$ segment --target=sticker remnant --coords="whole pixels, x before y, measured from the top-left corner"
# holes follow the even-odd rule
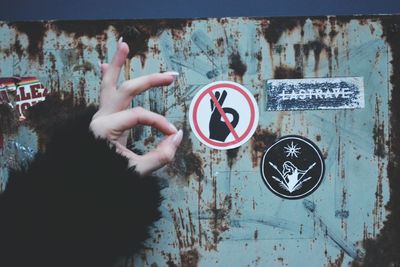
[[[8,77],[4,78],[0,78],[0,102],[8,103],[9,105],[17,110],[20,116],[20,119],[25,119],[24,112],[26,109],[34,105],[39,102],[44,101],[46,96],[48,95],[48,91],[36,77]]]

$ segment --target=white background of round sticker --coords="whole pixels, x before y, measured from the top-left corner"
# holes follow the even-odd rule
[[[237,83],[228,81],[220,81],[218,82],[214,82],[207,85],[200,89],[193,98],[189,110],[189,121],[193,132],[198,139],[204,144],[212,148],[223,150],[235,148],[240,146],[248,141],[254,133],[258,125],[259,113],[257,102],[251,92],[243,86]],[[193,116],[195,104],[200,96],[211,87],[223,84],[229,84],[240,88],[248,96],[250,101],[254,108],[254,120],[250,130],[246,136],[239,142],[225,146],[214,145],[202,138],[194,126]],[[227,93],[226,99],[223,103],[222,108],[232,108],[238,112],[239,116],[239,122],[234,128],[238,136],[241,137],[249,126],[251,115],[251,110],[247,99],[237,90],[227,87],[222,87],[212,90],[214,96],[217,91],[219,91],[221,95],[224,89]],[[211,96],[207,93],[200,101],[197,110],[197,119],[198,125],[204,135],[208,138],[210,133],[209,129],[209,125],[212,112],[211,107]],[[231,132],[227,137],[224,142],[214,140],[211,141],[222,144],[231,142],[235,140],[235,138]],[[233,117],[227,113],[227,116],[231,122]],[[221,121],[224,122],[224,120],[221,116]]]

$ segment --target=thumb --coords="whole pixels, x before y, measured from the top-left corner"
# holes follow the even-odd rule
[[[178,132],[167,137],[157,146],[155,150],[151,151],[144,155],[134,159],[133,165],[135,165],[136,169],[140,174],[144,175],[156,170],[162,167],[173,160],[177,149],[181,142],[183,137],[183,131],[179,130]]]

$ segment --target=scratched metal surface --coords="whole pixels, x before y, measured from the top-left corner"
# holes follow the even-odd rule
[[[385,206],[397,191],[390,192],[390,161],[398,157],[391,154],[393,135],[392,116],[396,116],[390,106],[395,80],[390,80],[394,67],[392,59],[394,50],[386,31],[399,21],[397,16],[372,16],[366,17],[272,18],[235,18],[186,20],[43,22],[0,23],[0,76],[37,76],[48,89],[71,92],[90,103],[98,103],[100,76],[98,62],[109,62],[116,48],[116,40],[122,35],[131,47],[130,59],[125,64],[121,81],[148,73],[171,70],[178,71],[181,75],[172,86],[151,90],[137,97],[132,105],[140,105],[164,115],[186,132],[183,143],[174,162],[159,172],[166,180],[168,187],[162,191],[165,198],[162,207],[163,218],[157,223],[144,254],[128,259],[121,259],[119,266],[339,266],[354,265],[368,253],[365,249],[366,242],[377,238],[390,211]],[[251,140],[238,149],[227,151],[213,150],[201,144],[191,132],[187,117],[190,101],[198,89],[204,85],[217,80],[231,80],[241,83],[254,93],[260,109],[259,127]],[[319,146],[325,158],[326,169],[325,178],[319,188],[307,198],[298,200],[285,200],[271,193],[262,182],[259,166],[263,150],[278,137],[292,134],[305,136]],[[348,77],[364,77],[365,95],[365,108],[350,110],[320,110],[276,112],[266,111],[266,80],[274,78]],[[7,166],[26,159],[39,147],[34,132],[20,124],[17,130],[9,132],[2,130],[3,142],[0,152],[0,181],[3,189],[7,180]],[[162,136],[148,127],[139,127],[131,133],[135,148],[144,151],[152,149]]]

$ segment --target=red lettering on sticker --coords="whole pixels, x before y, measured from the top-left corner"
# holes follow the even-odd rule
[[[42,93],[37,90],[40,89],[41,89],[41,84],[35,84],[30,86],[32,97],[33,98],[38,98],[42,97]]]
[[[18,101],[21,100],[26,100],[31,99],[31,95],[28,91],[28,93],[25,93],[25,88],[21,86],[21,87],[18,88],[20,93],[20,99],[18,99]]]

